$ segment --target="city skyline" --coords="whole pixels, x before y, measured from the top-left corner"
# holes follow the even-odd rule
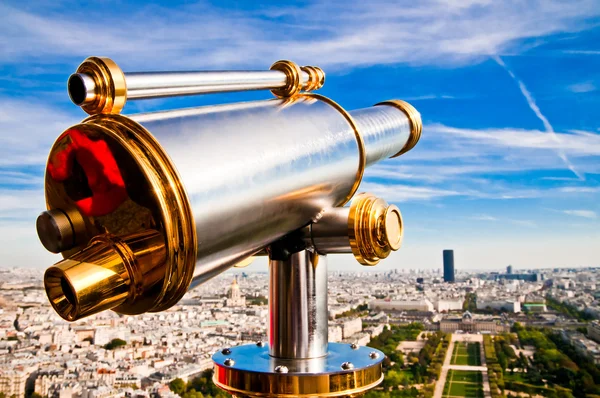
[[[35,217],[44,209],[43,184],[44,162],[51,143],[62,131],[86,116],[70,103],[65,89],[67,77],[87,55],[110,56],[126,70],[265,69],[278,58],[322,66],[328,76],[321,93],[336,99],[349,110],[365,107],[388,97],[410,101],[423,115],[424,127],[422,139],[413,151],[398,159],[367,169],[360,191],[371,191],[400,206],[405,222],[404,247],[376,268],[441,268],[441,250],[455,248],[456,269],[503,269],[510,263],[517,269],[589,266],[600,266],[600,179],[600,117],[596,111],[600,101],[599,6],[593,1],[506,4],[475,0],[468,2],[425,2],[394,7],[381,2],[332,4],[290,3],[286,7],[254,3],[252,10],[239,3],[99,4],[92,8],[76,4],[8,1],[0,5],[5,55],[0,61],[3,76],[0,97],[0,187],[0,265],[45,268],[60,258],[45,252],[35,234]],[[227,102],[269,98],[264,92],[144,101],[128,104],[126,113]],[[330,269],[362,269],[350,256],[330,257]],[[85,21],[93,20],[108,28],[101,30]],[[265,259],[258,259],[252,267],[266,267]],[[128,15],[128,24],[116,23]]]

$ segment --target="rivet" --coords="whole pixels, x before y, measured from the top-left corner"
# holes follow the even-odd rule
[[[353,343],[349,346],[354,350],[357,350],[359,347],[357,344]]]
[[[379,358],[379,354],[376,352],[370,352],[369,355],[370,358],[373,359],[377,359]]]
[[[264,345],[265,345],[263,341],[260,341],[255,344],[259,347],[264,347]]]
[[[236,363],[235,362],[232,358],[226,358],[224,361],[224,365],[227,366],[232,366]]]
[[[287,367],[283,365],[280,365],[275,368],[275,372],[280,373],[288,373],[288,369]]]
[[[226,348],[221,351],[221,352],[223,355],[227,355],[231,354],[231,350],[228,348]]]
[[[354,365],[350,362],[344,362],[343,364],[342,362],[341,368],[344,370],[349,370],[354,369]]]

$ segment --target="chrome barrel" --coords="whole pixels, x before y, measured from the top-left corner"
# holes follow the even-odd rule
[[[127,269],[129,276],[121,284],[131,288],[130,295],[111,304],[121,314],[163,310],[176,303],[187,291],[253,255],[289,233],[318,220],[325,210],[344,205],[356,192],[366,167],[386,157],[394,156],[411,148],[420,134],[420,119],[413,107],[400,101],[385,102],[373,107],[348,113],[336,103],[323,96],[306,93],[291,98],[201,107],[127,116],[106,114],[95,115],[62,133],[51,151],[46,178],[46,193],[49,210],[57,210],[40,218],[39,234],[48,249],[59,248],[67,259],[49,269],[47,290],[53,292],[55,308],[69,308],[70,321],[92,313],[103,306],[85,305],[86,313],[77,312],[76,306],[69,307],[64,300],[78,297],[77,283],[70,284],[68,297],[64,295],[64,280],[78,279],[78,270],[86,269],[86,290],[97,288],[109,299],[115,290],[106,284],[115,277],[97,272],[100,268],[89,265],[102,262],[101,253],[112,253],[111,270]],[[150,250],[127,243],[138,240],[137,235],[149,231],[163,237],[165,248],[156,246],[156,238],[152,242],[153,258],[141,261]],[[107,234],[111,238],[95,245],[93,261],[81,262],[77,254],[94,237]],[[52,242],[52,231],[60,231],[61,242]],[[116,263],[120,255],[127,265],[125,269]],[[92,147],[103,155],[91,159]],[[372,264],[379,260],[365,257],[364,264]],[[67,160],[74,152],[75,160]]]

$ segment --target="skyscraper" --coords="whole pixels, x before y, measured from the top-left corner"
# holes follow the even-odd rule
[[[506,274],[507,272],[507,274],[511,274],[513,273],[513,269],[512,265],[508,265],[507,268]]]
[[[455,278],[454,261],[453,250],[443,250],[444,277],[444,282],[454,282]]]

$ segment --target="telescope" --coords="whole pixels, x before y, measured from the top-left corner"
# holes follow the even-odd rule
[[[213,355],[215,384],[235,397],[327,397],[360,395],[382,382],[383,352],[354,344],[328,343],[327,256],[350,252],[360,264],[372,267],[401,247],[404,227],[400,209],[369,193],[357,193],[365,168],[413,149],[423,130],[420,115],[408,102],[390,99],[364,109],[347,111],[331,99],[313,92],[323,86],[326,74],[319,68],[280,60],[264,71],[221,71],[125,73],[109,58],[89,57],[68,80],[68,89],[71,100],[90,116],[61,133],[50,150],[45,175],[46,210],[36,219],[37,234],[46,249],[64,258],[46,270],[44,284],[51,305],[61,317],[70,322],[107,310],[132,315],[166,310],[176,304],[187,291],[234,266],[244,266],[256,255],[269,256],[269,311],[268,342],[222,348]],[[249,102],[224,104],[129,115],[120,114],[127,100],[249,90],[270,90],[275,98]]]

